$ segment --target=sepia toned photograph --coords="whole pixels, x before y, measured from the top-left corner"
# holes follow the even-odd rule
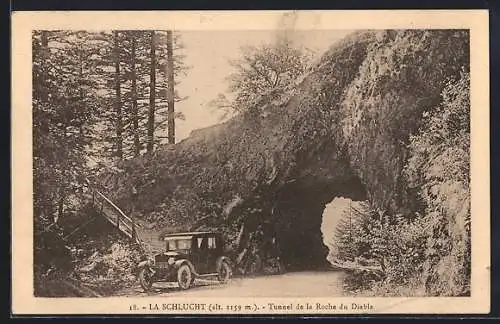
[[[167,13],[181,23],[163,23],[161,11],[153,14],[156,20],[127,13],[131,19],[91,24],[92,13],[81,13],[73,20],[61,14],[61,24],[39,15],[38,20],[18,19],[25,23],[14,62],[26,78],[14,77],[13,124],[13,148],[24,143],[13,177],[13,301],[30,312],[50,313],[201,314],[271,314],[421,312],[442,305],[432,313],[489,312],[489,173],[487,53],[487,12],[462,12],[464,19],[456,22],[429,15],[429,26],[381,25],[380,13],[363,12],[374,21],[356,24],[345,14],[349,23],[328,25],[328,13],[296,12],[240,14],[253,25],[252,29],[223,13]],[[30,276],[17,284],[20,267]],[[217,20],[233,22],[222,29]],[[30,308],[22,303],[23,297],[32,300]],[[33,185],[21,187],[20,177]]]

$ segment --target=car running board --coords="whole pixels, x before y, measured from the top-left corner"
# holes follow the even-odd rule
[[[209,273],[207,274],[196,274],[196,277],[207,277],[216,276],[219,274],[217,273]]]

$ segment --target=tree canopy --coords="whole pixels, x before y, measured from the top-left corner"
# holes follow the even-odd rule
[[[240,57],[229,62],[234,71],[227,78],[229,84],[228,91],[228,95],[220,93],[210,104],[212,106],[226,112],[225,116],[245,111],[262,95],[272,91],[285,91],[294,85],[298,77],[306,72],[312,58],[312,52],[304,48],[298,47],[286,40],[280,40],[274,43],[267,44],[244,46],[240,48]]]

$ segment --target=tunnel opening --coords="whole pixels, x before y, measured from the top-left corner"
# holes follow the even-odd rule
[[[349,198],[341,197],[336,197],[327,204],[323,212],[321,230],[323,238],[323,242],[329,251],[328,254],[327,259],[330,264],[336,264],[346,260],[343,260],[345,252],[342,247],[346,240],[350,245],[356,239],[353,237],[356,218],[354,211],[362,210],[367,201],[363,201],[353,200]]]
[[[287,271],[297,271],[327,268],[331,265],[328,260],[330,249],[325,243],[322,231],[323,223],[323,217],[326,206],[337,197],[347,197],[354,200],[365,200],[366,192],[364,186],[357,177],[350,177],[344,181],[331,182],[313,181],[296,181],[282,188],[277,196],[273,212],[275,215],[273,219],[276,234],[279,244],[279,251],[284,265]]]

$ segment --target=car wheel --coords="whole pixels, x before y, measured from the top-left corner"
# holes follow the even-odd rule
[[[259,257],[261,256],[256,255],[252,261],[251,259],[251,262],[247,270],[247,273],[252,276],[254,276],[263,271],[263,263],[261,258]]]
[[[232,270],[230,264],[226,261],[222,261],[220,266],[218,270],[218,279],[221,283],[225,283],[231,278],[232,274]]]
[[[189,288],[192,282],[193,276],[193,275],[189,266],[185,264],[178,269],[177,273],[177,277],[178,283],[180,288],[184,290]]]
[[[143,268],[139,273],[139,278],[140,284],[144,291],[148,292],[151,288],[153,283],[152,275],[149,269]]]

